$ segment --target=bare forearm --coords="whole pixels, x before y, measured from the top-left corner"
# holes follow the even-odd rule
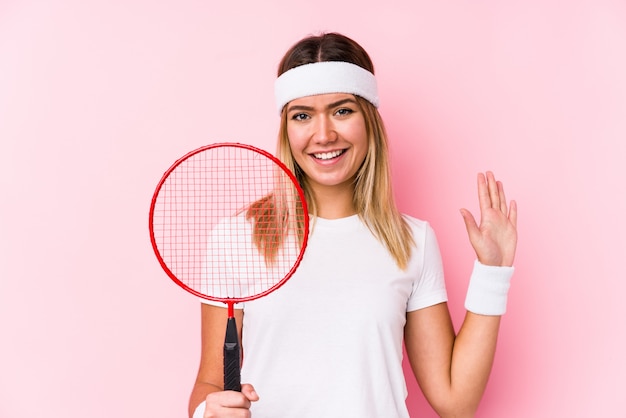
[[[435,411],[442,417],[473,417],[483,394],[493,362],[500,320],[500,316],[483,316],[469,313],[456,336],[446,304],[442,303],[431,307],[408,313],[405,329],[405,342],[407,353],[416,377],[424,394]]]
[[[450,391],[452,402],[448,403],[453,407],[448,414],[441,417],[458,417],[462,416],[473,417],[485,390],[494,360],[501,317],[479,315],[468,312],[461,328],[455,339],[453,347],[450,370]]]

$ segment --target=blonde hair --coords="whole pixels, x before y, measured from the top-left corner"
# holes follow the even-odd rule
[[[279,251],[289,236],[295,237],[299,248],[303,243],[307,226],[304,221],[304,205],[291,179],[287,177],[282,168],[276,167],[275,184],[274,191],[254,202],[245,210],[246,219],[253,221],[253,242],[264,258],[267,265],[271,265],[276,259]]]

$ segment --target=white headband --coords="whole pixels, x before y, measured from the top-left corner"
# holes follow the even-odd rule
[[[378,108],[379,102],[376,79],[372,73],[357,65],[345,62],[331,61],[327,62],[319,62],[298,66],[283,73],[275,80],[275,99],[279,114],[285,105],[292,100],[303,97],[331,93],[349,93],[363,97]]]

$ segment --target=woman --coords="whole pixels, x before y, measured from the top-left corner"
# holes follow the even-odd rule
[[[413,371],[426,398],[441,417],[473,417],[482,396],[492,366],[500,320],[504,312],[516,245],[516,203],[507,204],[502,184],[490,173],[478,175],[478,190],[481,215],[480,227],[467,210],[461,210],[476,257],[465,305],[468,311],[459,333],[455,335],[448,309],[441,259],[434,232],[426,222],[399,213],[392,198],[386,135],[379,113],[374,67],[367,53],[356,42],[340,34],[331,33],[302,39],[287,52],[280,64],[275,89],[281,119],[277,155],[293,170],[305,191],[313,226],[305,255],[296,273],[280,290],[235,310],[245,353],[241,393],[223,390],[222,350],[226,309],[210,304],[202,305],[202,353],[198,375],[190,400],[190,417],[343,417],[408,417],[402,361],[403,339]]]

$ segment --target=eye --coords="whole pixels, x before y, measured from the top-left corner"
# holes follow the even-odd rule
[[[303,121],[309,118],[309,117],[307,114],[303,113],[296,113],[291,116],[291,118],[292,120],[297,121]]]
[[[353,113],[354,112],[352,109],[348,108],[339,108],[335,113],[336,115],[341,116],[347,116]]]

